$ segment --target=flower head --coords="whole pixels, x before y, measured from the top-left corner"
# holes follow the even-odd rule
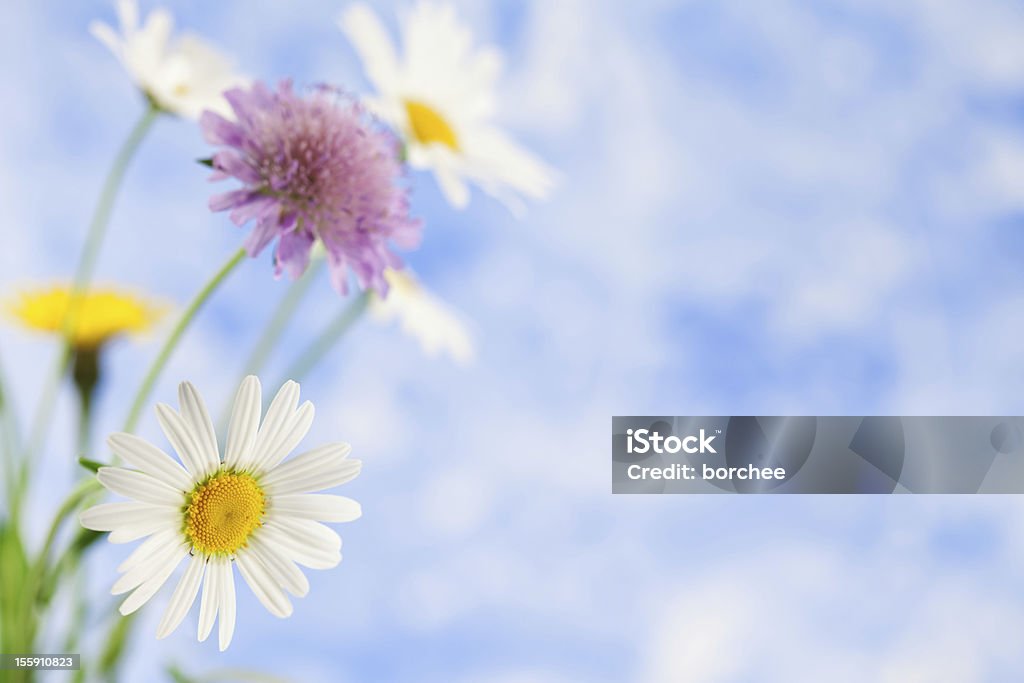
[[[425,353],[432,356],[444,352],[458,363],[468,363],[473,359],[474,351],[472,338],[462,317],[445,303],[423,287],[412,274],[404,270],[388,270],[385,276],[391,288],[386,300],[376,295],[371,300],[371,314],[379,320],[386,323],[397,320],[403,331],[417,340]]]
[[[213,156],[214,179],[233,177],[244,183],[242,188],[211,197],[210,208],[215,211],[231,210],[230,218],[240,226],[252,220],[256,224],[244,244],[250,255],[255,256],[277,237],[275,260],[278,275],[283,269],[296,278],[306,269],[315,240],[324,245],[335,289],[345,294],[350,269],[362,287],[387,293],[384,268],[400,266],[401,261],[391,249],[392,244],[410,249],[418,244],[422,224],[408,216],[407,190],[400,184],[402,173],[396,141],[386,132],[375,127],[358,105],[323,87],[304,98],[297,95],[287,80],[273,90],[258,82],[249,90],[234,89],[225,94],[238,120],[234,123],[213,112],[204,113],[199,123],[209,143],[225,147]]]
[[[228,108],[222,92],[245,81],[234,70],[231,61],[203,40],[191,34],[183,34],[172,41],[173,18],[165,9],[151,11],[140,28],[138,7],[135,0],[117,0],[117,10],[120,26],[120,34],[109,25],[96,21],[90,25],[90,32],[105,45],[122,64],[136,84],[155,104],[165,111],[188,118],[197,118],[203,110],[208,109],[227,113]]]
[[[96,349],[117,336],[142,333],[151,329],[163,315],[165,307],[124,292],[111,289],[93,289],[79,295],[79,300],[70,331],[70,343],[75,349],[86,350]],[[11,315],[26,328],[49,333],[63,334],[72,299],[72,288],[63,286],[54,287],[35,291],[22,291],[8,306]]]
[[[96,477],[110,492],[130,498],[133,502],[104,503],[81,512],[80,523],[88,529],[110,532],[109,541],[120,544],[147,537],[118,568],[122,574],[111,589],[115,595],[132,591],[119,609],[126,616],[141,607],[164,585],[183,559],[188,563],[157,629],[161,639],[175,630],[192,606],[203,585],[197,637],[204,641],[219,618],[219,647],[224,651],[232,639],[236,616],[234,566],[267,610],[284,619],[294,610],[286,593],[302,598],[310,585],[297,564],[316,569],[334,568],[340,561],[341,538],[321,522],[349,522],[361,516],[360,504],[347,497],[314,493],[353,480],[361,469],[361,461],[348,459],[351,447],[344,443],[328,444],[285,460],[311,427],[314,411],[312,403],[299,404],[299,385],[289,381],[278,391],[261,423],[261,386],[253,375],[243,381],[236,396],[222,459],[213,425],[202,398],[189,382],[179,385],[180,412],[164,404],[157,405],[158,420],[181,462],[138,437],[120,432],[107,439],[112,452],[134,468],[102,467]]]
[[[362,3],[354,4],[342,14],[339,24],[363,60],[365,72],[378,93],[367,104],[381,117],[400,131],[407,145],[410,166],[432,170],[446,198],[458,209],[467,205],[469,198],[468,180],[517,211],[522,205],[519,194],[542,199],[552,187],[554,173],[542,162],[515,144],[491,123],[495,110],[495,86],[501,70],[501,55],[494,47],[473,48],[471,31],[458,20],[453,7],[420,0],[400,21],[404,52],[400,58],[384,27],[369,7]]]

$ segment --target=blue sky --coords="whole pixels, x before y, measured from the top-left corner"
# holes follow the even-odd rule
[[[1024,10],[1003,2],[537,2],[459,4],[478,36],[501,46],[507,58],[500,119],[562,174],[559,189],[519,221],[481,193],[463,213],[448,209],[429,176],[415,176],[414,209],[427,220],[424,246],[408,258],[427,284],[474,322],[480,354],[472,368],[423,358],[413,341],[367,321],[302,385],[319,416],[306,443],[345,438],[366,466],[348,492],[364,505],[364,518],[343,528],[346,560],[332,572],[311,572],[312,591],[286,623],[272,618],[242,587],[237,636],[226,655],[194,640],[195,615],[167,642],[151,639],[167,593],[145,609],[130,663],[131,680],[147,679],[171,660],[193,673],[238,666],[309,682],[383,680],[548,683],[567,681],[1005,681],[1024,676],[1016,635],[1024,621],[1020,580],[1024,542],[1019,503],[1009,497],[707,498],[610,496],[608,429],[612,414],[1019,414],[1022,410],[1024,283],[1020,218],[1024,209]],[[105,167],[142,105],[114,59],[84,30],[92,18],[113,19],[109,4],[13,1],[0,24],[0,59],[15,66],[0,83],[0,200],[8,215],[0,261],[0,292],[69,273]],[[98,280],[135,286],[181,304],[236,246],[242,234],[222,216],[208,213],[206,174],[191,161],[209,152],[193,124],[165,119],[146,141],[117,206]],[[253,76],[367,89],[355,55],[333,23],[344,2],[311,0],[285,3],[170,3],[179,23],[219,43]],[[176,381],[192,378],[217,407],[237,385],[239,354],[285,289],[263,257],[238,272],[193,328],[156,391],[156,400],[172,400]],[[0,354],[27,416],[54,348],[6,324],[0,328]],[[70,478],[70,397],[65,397],[32,503],[36,536]],[[112,349],[99,432],[116,430],[155,342]],[[325,280],[316,288],[264,379],[271,384],[292,355],[340,304]],[[101,545],[89,567],[90,590],[104,593],[126,548]],[[150,414],[139,434],[164,443]],[[394,26],[394,4],[379,9]]]

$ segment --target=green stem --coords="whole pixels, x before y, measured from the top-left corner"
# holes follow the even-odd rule
[[[0,456],[3,460],[3,473],[8,503],[12,505],[15,501],[16,481],[18,474],[17,464],[15,459],[20,449],[17,428],[17,423],[5,388],[6,386],[4,374],[0,367]],[[14,516],[13,506],[9,511],[10,516]]]
[[[88,453],[91,440],[91,412],[92,396],[80,398],[77,438],[77,449],[78,453],[83,454]],[[77,460],[74,464],[76,471],[79,466]]]
[[[60,384],[72,355],[71,336],[82,299],[87,290],[94,272],[100,249],[104,240],[114,203],[126,172],[141,143],[159,114],[161,110],[150,104],[124,141],[106,177],[87,232],[85,243],[75,270],[71,293],[62,323],[62,340],[56,363],[47,379],[38,407],[32,422],[24,458],[22,479],[27,480],[27,472],[32,456],[43,448]]]
[[[291,318],[313,282],[325,263],[325,259],[320,259],[310,266],[306,273],[292,284],[276,308],[272,316],[260,337],[245,365],[244,375],[256,374],[262,369],[275,345],[279,340]]]
[[[155,383],[181,339],[198,312],[227,277],[247,255],[244,249],[239,249],[215,274],[198,293],[183,313],[150,367],[139,388],[130,409],[123,428],[124,432],[132,432],[136,426],[142,410],[154,387]]]
[[[368,306],[371,295],[367,290],[357,296],[298,357],[291,365],[285,375],[284,379],[292,379],[300,382],[310,370],[317,365],[328,352],[335,346],[338,341],[360,318]]]
[[[102,188],[100,199],[89,227],[86,242],[75,273],[72,300],[64,322],[64,333],[65,339],[74,327],[76,309],[93,276],[100,249],[103,243],[116,197],[128,167],[140,145],[161,112],[159,108],[150,103],[127,137],[117,155]]]
[[[40,574],[39,580],[42,581],[42,572],[45,572],[47,562],[58,533],[63,522],[78,506],[80,502],[86,498],[95,490],[94,480],[91,476],[80,481],[73,491],[67,496],[55,515],[37,559],[37,570]]]
[[[285,295],[278,304],[244,365],[243,376],[256,375],[263,369],[272,351],[277,344],[312,284],[326,263],[326,259],[318,259],[311,265],[303,276],[291,284]],[[225,432],[230,412],[230,404],[222,410],[218,424],[222,427],[217,432]]]
[[[71,374],[76,391],[79,404],[79,413],[77,451],[79,457],[88,455],[91,439],[92,415],[92,408],[96,392],[101,379],[101,348],[79,349],[74,351]]]

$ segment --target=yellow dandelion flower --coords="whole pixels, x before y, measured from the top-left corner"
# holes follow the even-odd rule
[[[143,333],[150,330],[164,314],[166,307],[125,292],[111,289],[95,289],[86,292],[80,299],[76,320],[70,335],[72,347],[80,350],[95,349],[117,336]],[[72,289],[66,286],[56,286],[46,289],[20,292],[8,307],[9,312],[24,328],[61,335],[72,297]]]

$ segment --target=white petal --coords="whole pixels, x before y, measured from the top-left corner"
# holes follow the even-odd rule
[[[262,562],[277,582],[293,595],[297,597],[302,597],[308,594],[310,586],[307,578],[299,567],[287,556],[278,552],[255,536],[250,542],[250,549]]]
[[[261,386],[257,377],[250,375],[244,379],[235,396],[225,450],[225,463],[228,467],[244,469],[250,465],[259,426],[262,407]]]
[[[387,269],[384,275],[390,287],[386,300],[375,296],[371,303],[371,312],[376,318],[385,322],[397,319],[403,331],[418,340],[425,353],[432,356],[444,351],[459,363],[466,364],[473,360],[474,353],[472,336],[462,316],[425,288],[406,270]]]
[[[187,491],[191,489],[194,483],[186,470],[176,461],[157,447],[134,435],[126,433],[115,433],[108,436],[107,443],[113,453],[138,469],[183,491]]]
[[[148,521],[141,523],[122,527],[111,532],[108,537],[108,542],[115,544],[119,544],[131,542],[143,537],[173,529],[180,529],[181,519],[171,519],[173,520],[154,521]]]
[[[279,431],[277,437],[268,443],[263,452],[259,454],[260,459],[255,466],[258,472],[263,472],[273,469],[295,448],[308,432],[314,419],[315,411],[313,404],[307,401],[289,418]]]
[[[363,3],[357,3],[349,7],[339,18],[339,25],[358,53],[368,78],[379,91],[390,91],[396,86],[398,79],[398,62],[393,45],[380,21],[369,7]]]
[[[141,544],[117,567],[117,571],[123,573],[131,570],[163,548],[176,546],[180,541],[180,529],[167,529],[151,536]]]
[[[268,524],[263,527],[261,535],[271,552],[277,552],[302,565],[315,569],[328,569],[337,565],[341,560],[341,554],[336,550],[315,545],[304,544],[282,531],[280,527]]]
[[[144,525],[150,522],[159,522],[173,520],[177,512],[174,508],[165,506],[158,506],[147,503],[135,502],[117,502],[100,504],[83,511],[79,516],[79,521],[83,527],[97,531],[112,531],[123,527]]]
[[[184,496],[183,491],[177,490],[140,471],[116,467],[101,467],[97,472],[97,477],[101,484],[114,493],[140,501],[157,505],[175,506],[184,504]]]
[[[189,382],[182,382],[179,386],[179,401],[182,417],[194,439],[198,448],[198,454],[203,467],[203,476],[211,474],[219,468],[220,462],[217,440],[212,420],[201,396],[195,387]]]
[[[220,579],[219,558],[210,558],[206,569],[201,600],[198,628],[198,641],[205,641],[212,630],[219,605]]]
[[[119,610],[125,616],[132,613],[148,601],[164,584],[187,553],[187,548],[183,544],[174,556],[164,563],[162,569],[139,587],[120,605]]]
[[[191,433],[182,417],[168,405],[161,403],[156,406],[158,421],[172,446],[193,478],[197,480],[204,478],[205,468],[205,463],[195,439]]]
[[[170,561],[179,554],[180,549],[187,546],[179,541],[163,546],[138,563],[118,579],[111,588],[111,595],[119,595],[130,591],[144,583],[160,572],[166,565]]]
[[[117,0],[116,11],[122,32],[127,36],[135,32],[139,25],[138,16],[138,8],[136,0]]]
[[[202,555],[196,554],[191,559],[173,594],[158,627],[157,638],[162,639],[169,635],[177,628],[188,612],[196,599],[202,581],[206,560]]]
[[[223,562],[222,576],[220,587],[219,625],[219,650],[224,652],[232,640],[236,619],[236,601],[234,580],[231,562],[225,558]]]
[[[469,187],[459,175],[451,168],[444,166],[434,166],[434,174],[442,193],[453,208],[460,210],[465,209],[468,205],[470,197]]]
[[[132,41],[132,61],[148,89],[158,86],[161,79],[161,72],[167,58],[167,47],[173,28],[173,19],[168,11],[162,8],[158,8],[151,11],[147,16],[137,35],[137,39]]]
[[[339,551],[342,544],[340,536],[332,529],[316,521],[289,517],[276,517],[272,516],[266,524],[267,526],[276,527],[299,543],[313,547],[335,551]]]
[[[109,49],[118,60],[123,62],[124,58],[123,47],[120,38],[112,27],[104,23],[98,21],[94,21],[89,24],[88,29],[90,33]]]
[[[258,464],[265,459],[273,444],[279,436],[281,430],[287,427],[289,419],[294,413],[298,405],[300,390],[299,386],[296,382],[289,380],[280,389],[272,401],[258,433],[251,462]]]
[[[322,494],[292,494],[272,497],[270,511],[274,516],[279,514],[298,518],[328,522],[348,522],[357,519],[361,516],[361,505],[353,499],[341,496]]]
[[[345,443],[334,443],[322,446],[297,456],[270,471],[261,479],[261,483],[270,495],[313,492],[333,487],[354,479],[358,475],[362,465],[361,461],[347,459],[352,447]]]
[[[243,578],[266,609],[274,615],[280,618],[285,618],[291,615],[293,610],[291,603],[279,585],[273,578],[269,571],[255,554],[251,552],[239,552],[236,556],[236,564]]]
[[[522,148],[498,129],[489,127],[477,127],[470,132],[470,138],[466,142],[467,150],[471,150],[471,157],[467,163],[466,170],[485,192],[504,202],[515,213],[523,207],[515,192],[537,199],[545,198],[557,183],[557,173],[538,158]]]

